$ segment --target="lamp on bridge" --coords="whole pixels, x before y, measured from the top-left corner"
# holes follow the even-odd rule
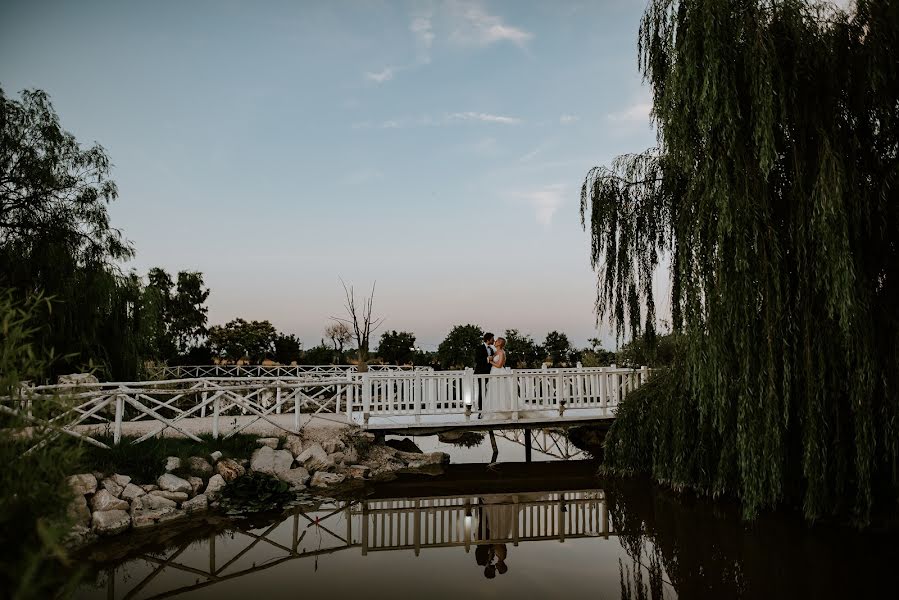
[[[472,509],[470,500],[466,500],[464,507],[464,536],[466,552],[469,552],[470,546],[472,527]]]

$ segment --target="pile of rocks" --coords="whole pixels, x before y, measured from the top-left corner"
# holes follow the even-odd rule
[[[387,445],[374,445],[375,436],[357,429],[320,439],[289,435],[282,444],[280,438],[259,438],[259,446],[248,460],[239,461],[223,457],[221,452],[215,451],[207,458],[192,456],[184,464],[178,457],[169,457],[160,476],[152,484],[136,484],[130,476],[119,474],[87,473],[70,476],[67,482],[76,494],[69,511],[77,522],[70,537],[71,545],[82,545],[100,535],[114,535],[130,529],[141,529],[183,518],[218,506],[218,499],[225,487],[250,471],[267,474],[288,483],[292,491],[302,491],[308,486],[322,488],[360,479],[390,479],[400,472],[435,469],[449,462],[449,456],[443,452],[425,453],[401,450]],[[193,473],[188,478],[175,475],[173,471]],[[365,448],[365,456],[360,456],[357,448]]]

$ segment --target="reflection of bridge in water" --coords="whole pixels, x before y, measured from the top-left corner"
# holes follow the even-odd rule
[[[490,494],[473,496],[441,496],[353,501],[327,501],[314,510],[300,511],[265,528],[247,531],[233,530],[230,536],[212,535],[205,541],[190,540],[164,552],[143,554],[106,572],[107,598],[165,598],[272,568],[287,561],[355,550],[363,554],[384,551],[413,551],[416,556],[428,548],[461,547],[467,552],[480,545],[549,541],[564,542],[568,539],[615,536],[604,492],[597,489],[563,491]],[[196,583],[172,589],[160,589],[153,584],[166,571],[177,571],[196,579]],[[253,552],[265,547],[266,560],[260,561]],[[128,581],[128,592],[114,590]]]

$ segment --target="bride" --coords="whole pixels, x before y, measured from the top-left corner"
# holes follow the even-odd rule
[[[487,391],[486,412],[488,417],[499,418],[509,418],[511,414],[511,380],[506,377],[496,377],[490,384]],[[510,369],[504,366],[507,358],[505,350],[505,338],[496,338],[496,350],[492,357],[487,358],[491,365],[490,375],[506,374],[510,373]]]

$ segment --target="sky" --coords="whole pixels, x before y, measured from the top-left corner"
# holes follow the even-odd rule
[[[49,2],[5,0],[0,4],[0,86],[8,97],[30,88],[47,90],[63,124],[84,145],[100,143],[110,155],[120,196],[110,207],[111,222],[136,246],[136,258],[123,266],[143,274],[151,267],[201,271],[209,289],[209,325],[237,318],[269,320],[282,332],[297,334],[307,348],[318,343],[331,316],[344,316],[341,278],[365,296],[375,282],[374,314],[385,319],[380,330],[413,331],[421,348],[433,351],[452,326],[471,322],[496,333],[515,327],[541,341],[548,331],[561,330],[579,347],[598,335],[609,348],[616,344],[606,323],[597,330],[594,311],[596,278],[589,261],[590,238],[580,225],[579,190],[589,168],[656,144],[649,117],[650,93],[637,68],[637,32],[645,0],[535,1],[171,2]]]

